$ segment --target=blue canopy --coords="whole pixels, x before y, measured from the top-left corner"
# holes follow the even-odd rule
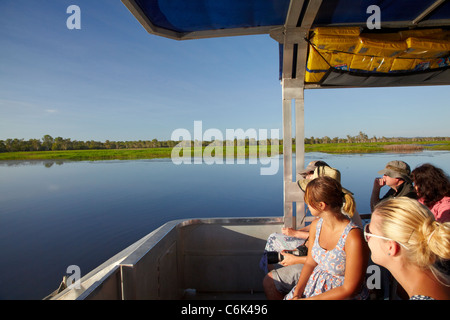
[[[400,27],[412,27],[415,19],[425,13],[425,16],[415,26],[431,25],[442,22],[436,22],[440,19],[445,19],[448,26],[450,15],[450,2],[431,0],[362,0],[358,1],[352,0],[327,0],[322,5],[317,15],[313,26],[326,25],[351,24],[364,25],[368,19],[367,8],[372,5],[379,6],[381,13],[381,18],[385,25],[389,25]]]
[[[196,31],[214,30],[236,28],[250,28],[254,27],[284,25],[289,6],[290,0],[202,0],[198,1],[178,0],[167,1],[155,0],[136,0],[135,2],[142,10],[143,14],[151,21],[154,26],[183,34]]]
[[[181,40],[208,37],[269,33],[275,27],[285,25],[292,0],[122,0],[123,2],[150,33]],[[319,26],[365,26],[368,18],[367,8],[372,5],[378,6],[381,11],[382,27],[393,27],[398,28],[450,26],[450,2],[445,0],[322,0],[319,10],[315,14],[311,28]],[[312,0],[300,0],[302,7],[296,18],[297,26],[301,26],[303,19],[311,19],[305,14],[307,6],[316,1]]]

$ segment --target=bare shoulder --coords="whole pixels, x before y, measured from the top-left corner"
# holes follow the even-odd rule
[[[363,238],[363,233],[361,229],[359,228],[352,228],[349,232],[346,240],[345,247],[349,248],[361,247],[361,245],[365,243],[364,239]]]
[[[309,237],[310,241],[314,239],[315,239],[316,229],[319,219],[316,219],[312,221],[310,225],[309,233]]]

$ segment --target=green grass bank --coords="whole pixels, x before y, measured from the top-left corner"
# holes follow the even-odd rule
[[[143,149],[112,149],[90,150],[81,150],[25,152],[10,152],[0,153],[0,160],[61,160],[84,161],[117,160],[149,159],[166,158],[170,158],[172,153],[173,148],[147,148]],[[423,141],[425,142],[407,143],[383,143],[379,142],[373,143],[339,143],[317,144],[305,144],[305,152],[319,152],[336,154],[355,153],[372,153],[395,152],[420,152],[424,150],[450,150],[450,141]],[[235,147],[234,154],[235,157],[253,157],[259,154],[271,156],[271,150],[266,147],[257,147]],[[215,156],[215,150],[210,147],[202,147],[203,154]],[[279,149],[279,155],[283,153],[283,148],[280,144]],[[226,150],[224,147],[222,155],[226,157]],[[196,152],[192,149],[191,155],[194,156]],[[177,154],[183,155],[182,149]],[[292,149],[295,151],[295,144]]]

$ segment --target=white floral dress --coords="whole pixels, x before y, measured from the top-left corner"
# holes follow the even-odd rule
[[[346,254],[344,250],[345,243],[349,232],[354,228],[358,228],[358,226],[351,221],[348,224],[344,230],[335,248],[328,251],[320,247],[318,242],[323,222],[323,218],[317,222],[315,238],[311,253],[314,260],[317,264],[310,277],[303,293],[304,298],[315,296],[337,287],[342,286],[344,282],[345,269],[346,263]],[[366,299],[368,294],[367,289],[364,284],[360,294],[353,299]],[[291,299],[296,288],[294,287],[288,295],[286,295],[285,299]]]

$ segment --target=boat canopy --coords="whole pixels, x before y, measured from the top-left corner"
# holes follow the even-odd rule
[[[303,24],[303,20],[312,19],[310,28],[321,27],[358,26],[366,28],[369,15],[367,9],[374,5],[381,9],[381,28],[417,28],[441,26],[450,24],[450,3],[445,0],[331,0],[324,1],[306,0],[295,1],[285,0],[199,0],[192,1],[180,0],[122,0],[123,2],[147,30],[151,33],[179,40],[193,39],[222,36],[246,35],[262,33],[270,33],[273,28],[285,25],[289,20],[293,20],[293,25],[299,27]],[[296,6],[301,9],[294,17],[289,14],[289,8]],[[316,5],[316,10],[306,15],[306,10],[309,5]]]
[[[177,40],[188,40],[217,37],[268,34],[280,44],[280,75],[283,97],[284,216],[286,226],[298,227],[302,225],[305,210],[302,195],[296,183],[297,179],[292,171],[292,136],[296,137],[296,173],[304,168],[304,89],[441,85],[450,85],[450,1],[445,0],[248,0],[121,0],[149,33]],[[295,135],[291,128],[295,123]],[[293,118],[292,108],[296,113]]]

